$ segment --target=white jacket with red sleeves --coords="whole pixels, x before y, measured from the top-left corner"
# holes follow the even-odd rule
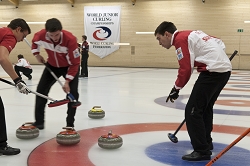
[[[200,72],[204,71],[224,73],[222,72],[232,71],[232,66],[230,61],[228,57],[225,52],[225,46],[221,39],[211,36],[210,36],[201,31],[175,31],[172,37],[171,41],[171,45],[174,45],[176,49],[176,52],[179,65],[178,75],[175,84],[175,88],[179,89],[183,88],[189,80],[193,71],[194,67],[197,67],[197,71]]]

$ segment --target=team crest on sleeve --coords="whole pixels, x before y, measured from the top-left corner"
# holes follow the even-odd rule
[[[80,54],[78,48],[76,48],[73,52],[74,58],[76,58],[80,56]]]
[[[180,46],[176,51],[178,61],[179,60],[180,60],[184,57],[182,51],[181,47]]]

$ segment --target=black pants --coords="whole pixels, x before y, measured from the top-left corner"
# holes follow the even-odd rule
[[[27,68],[20,66],[16,66],[15,64],[14,68],[18,76],[21,77],[20,72],[24,73],[22,74],[24,75],[28,78],[30,78],[31,74],[33,71],[32,69]]]
[[[88,60],[89,54],[87,53],[82,53],[81,64],[81,68],[80,75],[83,75],[84,77],[88,77]]]
[[[45,95],[48,96],[48,94],[52,86],[56,81],[55,79],[47,69],[45,68],[43,72],[37,87],[37,92]],[[35,111],[35,116],[36,124],[42,124],[44,123],[45,115],[45,108],[47,101],[47,99],[42,98],[38,96],[36,96]],[[67,124],[65,124],[69,127],[74,127],[74,121],[75,121],[74,117],[76,112],[76,108],[72,108],[72,102],[70,102],[69,104],[68,102],[67,116],[66,120]],[[79,73],[77,73],[73,80],[69,83],[70,88],[70,92],[75,98],[78,102],[79,95],[78,90],[78,77]],[[57,68],[47,64],[47,65],[54,73],[58,78],[62,75],[65,79],[68,69],[68,67]]]
[[[5,111],[3,103],[1,97],[0,98],[0,147],[5,147],[7,144],[7,135],[6,128],[5,115]]]
[[[220,73],[212,72],[201,72],[197,80],[196,81],[185,109],[185,116],[187,129],[189,134],[194,151],[200,152],[206,154],[209,150],[209,145],[212,141],[211,133],[213,128],[213,108],[214,104],[218,97],[221,91],[224,87],[230,78],[231,72]]]

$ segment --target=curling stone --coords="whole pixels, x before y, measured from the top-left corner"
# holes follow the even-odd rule
[[[80,134],[76,132],[74,128],[72,127],[64,127],[61,129],[66,129],[65,131],[61,131],[58,135],[57,133],[56,139],[57,143],[61,145],[74,145],[80,142]]]
[[[20,139],[30,139],[35,138],[39,136],[39,129],[32,125],[34,123],[32,122],[27,122],[25,123],[20,127],[16,130],[16,137]]]
[[[91,118],[96,119],[100,119],[104,117],[105,117],[105,110],[104,112],[101,108],[101,106],[95,106],[88,112],[88,116]]]
[[[116,149],[121,147],[123,143],[123,142],[122,138],[118,135],[114,134],[112,134],[112,131],[108,131],[110,132],[106,135],[102,135],[98,140],[98,144],[101,148],[108,149]]]

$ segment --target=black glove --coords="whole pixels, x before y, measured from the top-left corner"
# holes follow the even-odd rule
[[[179,90],[174,87],[173,87],[167,99],[166,100],[167,103],[169,100],[173,103],[175,99],[176,100],[179,96],[178,93],[179,95]]]
[[[22,93],[26,94],[30,93],[30,91],[27,87],[25,82],[19,77],[17,78],[14,80],[13,80],[19,92]]]

